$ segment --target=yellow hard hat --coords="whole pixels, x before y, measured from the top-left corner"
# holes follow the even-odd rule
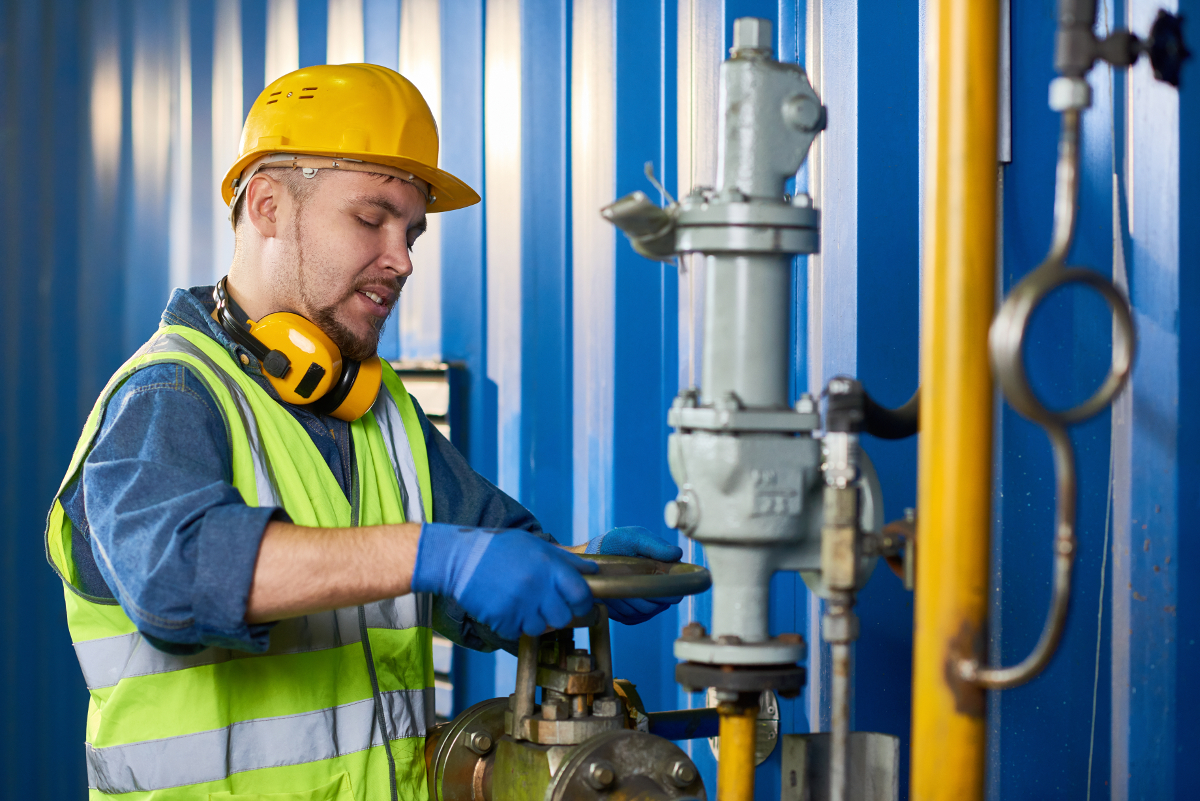
[[[359,163],[380,164],[414,176],[429,185],[427,212],[449,211],[478,203],[481,197],[461,180],[438,168],[439,139],[436,123],[428,106],[416,86],[394,70],[371,64],[316,65],[288,73],[267,86],[252,105],[242,132],[238,157],[221,183],[222,197],[227,205],[233,200],[243,171],[259,159],[274,154],[296,154],[348,160],[360,171]]]

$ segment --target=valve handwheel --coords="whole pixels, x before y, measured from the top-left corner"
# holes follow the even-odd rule
[[[608,555],[578,554],[582,558],[595,562],[599,567],[599,572],[583,576],[596,599],[665,598],[691,595],[706,591],[711,585],[711,574],[706,568],[693,564],[677,562],[663,562],[646,558]]]

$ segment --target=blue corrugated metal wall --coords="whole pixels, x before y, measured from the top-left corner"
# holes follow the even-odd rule
[[[440,357],[457,363],[466,416],[453,421],[456,441],[480,471],[518,494],[561,539],[582,540],[607,525],[643,524],[662,533],[661,505],[675,493],[665,465],[665,408],[687,375],[688,292],[674,267],[644,261],[599,221],[594,206],[637,188],[647,191],[645,161],[671,189],[711,179],[714,76],[737,16],[752,14],[776,21],[781,58],[807,63],[831,112],[819,171],[798,175],[824,209],[824,254],[797,267],[795,392],[817,388],[836,371],[854,370],[884,402],[901,403],[917,382],[920,58],[924,3],[875,0],[584,0],[555,4],[508,0],[362,0],[362,53],[377,64],[404,64],[402,25],[436,25],[438,81],[443,165],[488,195],[485,179],[489,138],[486,89],[488,15],[518,13],[520,38],[503,46],[519,60],[510,90],[520,101],[518,249],[509,249],[481,206],[444,215],[439,264],[424,275],[438,286]],[[107,376],[152,329],[171,285],[212,281],[229,260],[229,230],[213,195],[240,121],[273,67],[270,39],[285,1],[11,0],[3,5],[0,94],[0,241],[4,282],[3,550],[0,562],[3,632],[0,797],[81,797],[84,692],[65,629],[60,587],[44,563],[40,538],[44,514],[87,409]],[[1078,590],[1062,652],[1044,678],[991,700],[990,795],[996,799],[1085,796],[1131,799],[1186,798],[1200,768],[1181,758],[1200,737],[1200,727],[1182,711],[1195,707],[1200,599],[1194,524],[1200,503],[1195,362],[1200,353],[1199,233],[1200,70],[1189,66],[1181,95],[1153,84],[1143,64],[1127,78],[1094,71],[1096,106],[1087,116],[1082,223],[1073,261],[1126,277],[1136,307],[1143,346],[1132,390],[1119,410],[1075,430],[1081,476]],[[1052,494],[1048,451],[1041,433],[1005,409],[998,414],[994,653],[1011,663],[1035,640],[1047,602]],[[1048,243],[1056,118],[1045,106],[1054,25],[1049,0],[1012,0],[1012,161],[1003,167],[1003,289],[1038,263]],[[908,737],[911,599],[883,568],[862,596],[863,637],[856,649],[856,726]],[[1068,295],[1039,315],[1027,360],[1034,380],[1056,403],[1079,398],[1096,381],[1108,356],[1108,320],[1095,299]],[[684,621],[711,613],[704,597],[639,628],[616,627],[617,665],[655,709],[704,703],[674,685],[671,641]],[[784,732],[827,726],[815,604],[794,577],[775,579],[773,627],[804,632],[813,646],[807,697],[781,705]],[[296,0],[295,63],[323,63],[346,2]],[[891,519],[913,502],[916,445],[870,442]],[[510,691],[512,659],[459,652],[456,706]],[[519,280],[517,340],[489,343],[489,277]],[[1145,31],[1156,6],[1142,0],[1108,0],[1104,20]],[[519,398],[517,437],[498,441],[501,397]],[[778,795],[777,754],[759,772],[760,798]],[[712,788],[715,764],[702,740],[689,746]],[[430,355],[397,336],[386,344],[390,354]],[[1113,170],[1120,176],[1114,257]],[[1183,0],[1179,7],[1200,20],[1200,2]],[[1112,510],[1108,509],[1110,442],[1113,449]],[[489,264],[489,251],[518,261]]]

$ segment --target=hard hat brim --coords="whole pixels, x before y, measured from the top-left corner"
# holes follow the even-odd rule
[[[411,173],[429,183],[434,200],[425,207],[427,214],[454,210],[470,206],[480,202],[481,198],[470,186],[450,173],[440,169],[431,167],[412,159],[386,156],[377,153],[322,150],[310,148],[290,148],[285,145],[266,148],[256,148],[247,153],[233,165],[224,178],[221,187],[223,201],[228,206],[234,195],[234,181],[240,177],[244,169],[266,153],[289,153],[355,160],[369,164],[381,164]]]

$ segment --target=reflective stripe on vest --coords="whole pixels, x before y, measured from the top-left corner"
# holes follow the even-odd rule
[[[398,448],[396,442],[401,442],[408,446],[408,439],[401,415],[394,399],[386,387],[382,387],[376,402],[372,409],[383,435],[383,439],[396,475],[405,507],[406,519],[411,522],[426,522],[419,491],[410,494],[408,487],[419,488],[419,483],[415,461],[411,447]]]
[[[253,460],[258,506],[281,506],[272,475],[269,460],[262,445],[257,423],[244,392],[225,370],[214,364],[205,352],[182,336],[172,333],[164,333],[153,339],[143,351],[147,356],[168,353],[185,353],[206,364],[229,393],[237,407],[242,425],[246,432]]]
[[[122,679],[170,672],[198,666],[217,664],[234,659],[252,659],[270,656],[318,651],[362,642],[356,608],[348,608],[279,621],[271,631],[269,649],[263,655],[212,647],[193,655],[179,656],[160,651],[149,644],[139,632],[77,642],[74,646],[88,689],[93,690],[114,686]],[[367,628],[401,630],[419,626],[428,626],[432,615],[432,600],[428,595],[412,594],[365,605]]]
[[[301,714],[233,723],[228,727],[174,737],[98,749],[85,745],[89,787],[110,794],[158,790],[219,780],[229,775],[265,768],[298,765],[336,757],[383,745],[383,738],[376,723],[373,698]],[[382,697],[391,739],[421,736],[426,729],[424,690],[383,692]]]
[[[211,647],[191,656],[175,656],[152,648],[119,608],[71,588],[79,600],[67,600],[75,650],[92,697],[86,752],[90,789],[106,795],[138,791],[166,791],[162,798],[190,798],[194,792],[238,792],[265,782],[269,792],[300,791],[346,772],[356,800],[388,796],[385,743],[422,737],[435,716],[429,636],[433,598],[418,594],[282,621],[273,627],[267,652],[256,654]],[[152,363],[180,363],[206,383],[225,419],[234,451],[234,485],[248,501],[284,507],[298,524],[332,527],[425,520],[432,508],[425,441],[409,441],[421,431],[412,403],[398,378],[385,366],[385,382],[371,414],[350,425],[356,452],[350,505],[302,427],[241,370],[221,345],[190,329],[170,327],[159,331],[112,380],[94,409],[63,486],[75,480],[98,429],[104,405],[129,374]],[[401,748],[408,760],[396,763],[399,798],[425,798],[424,771],[418,744]],[[77,572],[61,562],[66,557],[48,541],[48,555],[69,586]],[[279,701],[258,700],[256,686],[280,688]],[[228,684],[238,676],[259,676],[249,685]],[[309,692],[321,709],[304,709],[304,697]],[[63,519],[59,502],[49,519]],[[233,775],[250,775],[230,785]],[[276,767],[264,775],[249,772]]]

